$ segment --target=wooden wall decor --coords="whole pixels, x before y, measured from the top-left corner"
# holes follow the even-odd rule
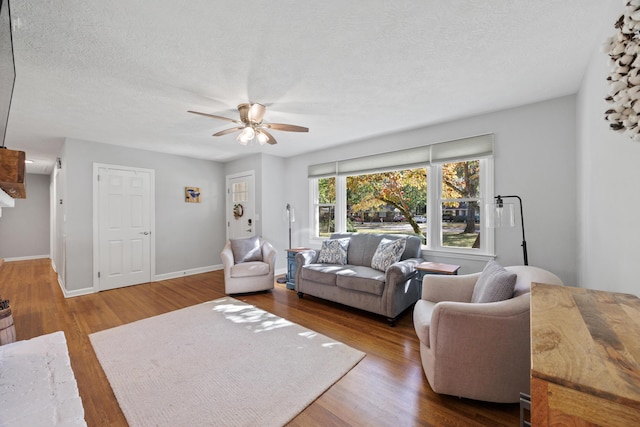
[[[26,198],[25,175],[25,152],[0,148],[0,188],[6,192],[10,197],[23,199]]]

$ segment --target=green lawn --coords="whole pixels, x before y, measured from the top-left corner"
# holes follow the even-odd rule
[[[462,233],[455,228],[460,229],[464,224],[446,223],[443,235],[443,245],[446,247],[454,247],[471,248],[479,234],[473,233]],[[385,223],[381,224],[369,223],[363,224],[354,224],[357,231],[367,233],[392,234],[414,234],[412,229],[407,229],[406,224],[400,223]],[[320,237],[330,237],[331,232],[321,232]]]

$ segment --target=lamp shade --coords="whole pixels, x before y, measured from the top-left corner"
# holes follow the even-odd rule
[[[486,204],[486,224],[488,228],[494,228],[515,227],[515,205],[510,203],[495,203],[495,204]]]

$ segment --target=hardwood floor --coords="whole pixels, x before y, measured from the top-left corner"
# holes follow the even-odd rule
[[[411,312],[404,313],[395,327],[389,327],[384,318],[310,297],[300,299],[283,285],[277,284],[273,292],[236,296],[237,298],[366,352],[367,356],[352,370],[291,422],[291,426],[517,426],[519,422],[518,404],[503,405],[480,402],[439,395],[432,392],[423,373],[420,361],[418,340],[413,329]],[[127,424],[87,337],[91,333],[224,296],[223,274],[219,271],[140,285],[72,298],[64,298],[48,259],[28,261],[5,262],[0,271],[0,296],[10,300],[18,339],[26,339],[60,330],[65,332],[72,364],[85,411],[88,426],[123,426]]]

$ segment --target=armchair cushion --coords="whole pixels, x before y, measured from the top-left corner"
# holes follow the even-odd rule
[[[373,256],[371,263],[371,267],[377,270],[384,271],[392,264],[399,260],[404,252],[406,244],[406,239],[400,239],[394,240],[382,239],[379,244]]]
[[[318,258],[318,263],[328,264],[347,265],[347,253],[350,241],[347,237],[340,239],[331,239],[323,241]]]
[[[254,261],[262,261],[262,250],[259,238],[256,236],[254,237],[239,239],[230,239],[230,244],[235,264]]]
[[[517,277],[515,273],[507,271],[499,264],[491,259],[487,264],[475,285],[471,301],[473,303],[487,303],[500,301],[510,299],[513,295]]]

